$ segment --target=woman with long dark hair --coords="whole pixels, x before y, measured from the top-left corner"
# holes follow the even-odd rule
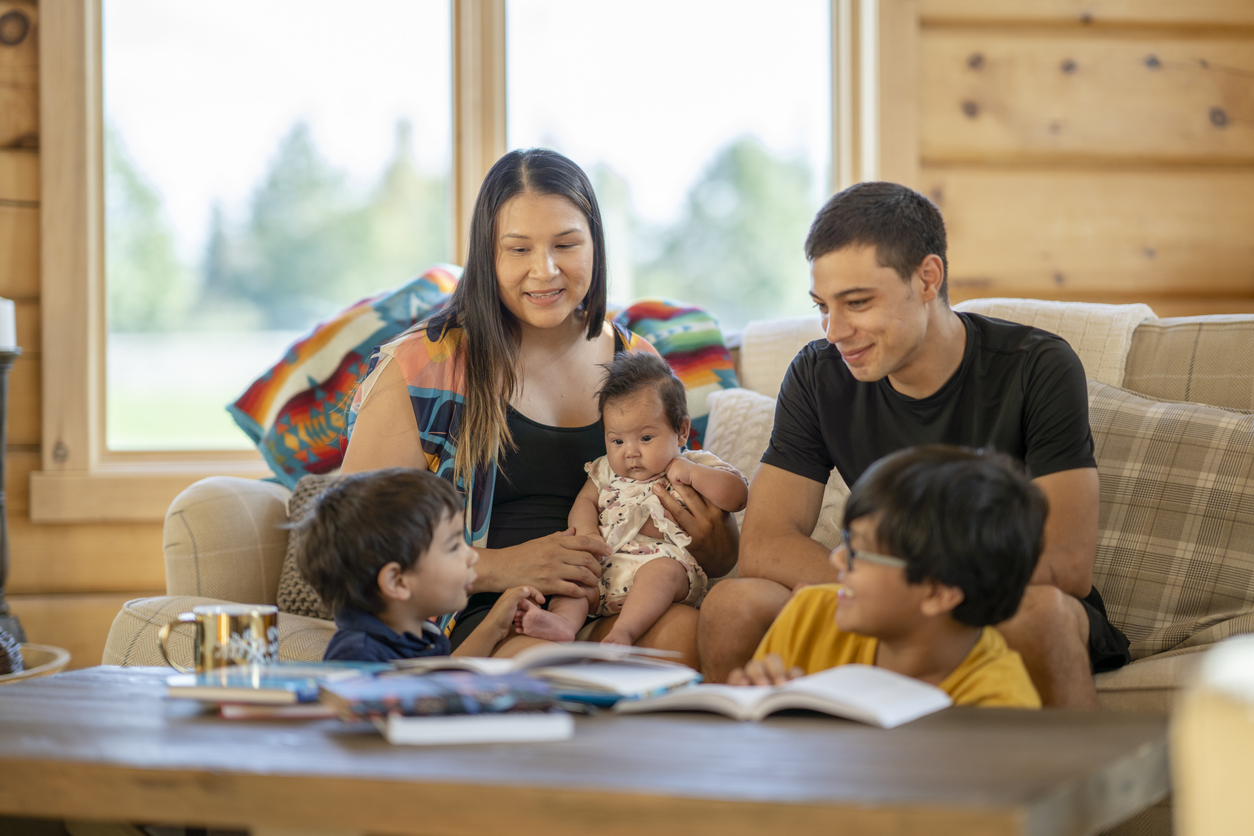
[[[380,349],[354,403],[344,473],[394,466],[424,467],[452,481],[466,498],[466,534],[480,553],[479,574],[468,607],[457,615],[451,637],[455,645],[477,625],[502,589],[529,584],[545,595],[580,596],[597,585],[605,543],[567,531],[567,515],[586,478],[583,464],[606,454],[596,398],[605,365],[621,350],[654,350],[646,341],[606,322],[606,254],[599,208],[587,175],[568,158],[543,148],[506,153],[487,174],[475,204],[465,271],[445,310]],[[693,538],[692,553],[713,578],[726,573],[736,561],[736,533],[726,514],[684,485],[675,485],[685,504],[662,498],[677,521]],[[679,651],[696,667],[696,610],[676,603],[637,643]],[[513,635],[496,648],[497,655],[511,655],[537,639]],[[609,632],[611,617],[592,625],[587,638],[597,640]]]

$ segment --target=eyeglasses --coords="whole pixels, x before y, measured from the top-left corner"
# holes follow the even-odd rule
[[[841,535],[846,557],[846,567],[852,571],[855,560],[889,567],[904,569],[908,566],[907,561],[898,557],[874,553],[867,551],[854,549],[851,542],[850,531],[842,530]]]

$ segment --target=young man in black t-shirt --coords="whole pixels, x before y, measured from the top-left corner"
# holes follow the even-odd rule
[[[1101,600],[1091,582],[1097,536],[1098,480],[1088,419],[1085,374],[1079,360],[1063,339],[1038,329],[951,310],[948,303],[945,229],[939,211],[926,197],[897,184],[864,182],[835,195],[817,216],[805,245],[812,272],[811,293],[827,336],[803,348],[782,383],[771,441],[753,481],[741,540],[739,578],[716,585],[702,606],[698,640],[706,679],[721,682],[731,669],[745,662],[796,586],[836,581],[826,547],[811,539],[826,482],[834,466],[849,485],[876,459],[907,446],[937,442],[991,448],[1022,460],[1049,502],[1044,551],[1019,611],[998,629],[1022,656],[1046,705],[1097,706],[1091,671],[1116,668],[1128,661],[1127,640],[1107,621]]]

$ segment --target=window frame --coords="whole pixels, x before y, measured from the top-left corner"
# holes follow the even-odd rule
[[[67,0],[40,6],[41,313],[43,338],[41,469],[30,476],[30,518],[37,523],[160,522],[172,498],[195,481],[215,474],[259,478],[270,474],[257,451],[109,451],[105,444],[105,372],[103,154],[101,67],[101,0]],[[918,0],[831,0],[833,188],[881,176],[913,185],[918,177],[918,144],[913,90],[918,31]],[[451,0],[453,147],[450,253],[466,252],[470,211],[483,176],[506,149],[505,0]]]

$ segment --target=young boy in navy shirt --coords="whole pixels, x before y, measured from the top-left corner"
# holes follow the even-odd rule
[[[462,500],[448,482],[421,469],[393,468],[344,476],[327,489],[297,528],[300,537],[299,570],[334,613],[337,630],[326,649],[323,660],[385,661],[426,656],[450,655],[450,641],[430,619],[463,609],[472,590],[478,553],[464,541]],[[488,615],[452,655],[488,656],[500,641],[518,631],[515,622],[522,600],[545,601],[537,590],[523,586],[504,591]]]

